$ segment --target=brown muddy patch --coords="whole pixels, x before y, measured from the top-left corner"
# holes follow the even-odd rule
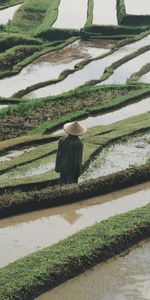
[[[47,300],[51,299],[64,300],[62,299],[69,300],[71,299],[74,300],[78,299],[83,300],[92,300],[90,299],[99,300],[127,300],[131,299],[142,300],[149,300],[150,290],[150,273],[149,269],[150,255],[150,239],[142,242],[138,245],[120,255],[108,260],[105,262],[100,264],[88,271],[81,275],[62,284],[58,287],[36,298],[36,300]]]
[[[2,242],[0,250],[0,263],[1,267],[6,265],[9,263],[14,261],[19,258],[43,248],[52,245],[65,238],[77,232],[82,229],[108,218],[108,217],[127,212],[139,207],[143,207],[150,202],[150,188],[149,184],[141,186],[139,191],[139,186],[137,189],[125,191],[128,195],[124,195],[124,193],[110,195],[88,199],[88,203],[82,201],[77,204],[69,205],[63,207],[36,212],[3,220],[0,221],[0,238]]]
[[[63,63],[67,63],[80,58],[87,59],[97,56],[104,52],[103,50],[106,49],[110,49],[113,45],[112,41],[108,41],[102,40],[103,41],[98,41],[94,40],[96,41],[77,41],[68,46],[64,48],[47,54],[40,57],[33,62],[33,64],[37,64],[42,62],[46,62],[50,61],[51,63],[58,64]]]

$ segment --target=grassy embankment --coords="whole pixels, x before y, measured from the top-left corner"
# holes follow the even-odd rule
[[[126,44],[140,40],[148,34],[150,32],[145,32],[143,35],[143,33],[137,37],[137,36],[131,39],[126,39],[123,43],[119,43],[112,48],[108,53],[101,55],[91,59],[85,60],[79,63],[75,66],[73,70],[66,70],[61,73],[58,78],[59,79],[52,80],[48,80],[40,83],[40,82],[34,85],[32,85],[23,90],[20,91],[15,94],[14,93],[14,97],[22,97],[31,92],[37,89],[50,85],[55,84],[59,82],[64,80],[67,76],[75,72],[80,70],[90,63],[90,62],[98,60],[108,56],[112,54],[116,51],[121,47]],[[85,86],[92,85],[96,84],[96,83],[100,82],[110,76],[115,68],[119,67],[120,65],[137,56],[149,50],[149,46],[140,49],[131,54],[124,57],[124,58],[113,64],[107,68],[102,76],[102,77],[97,80],[92,80],[87,83],[85,83]]]
[[[11,106],[7,109],[3,109],[0,113],[0,122],[1,126],[0,139],[2,140],[7,139],[11,139],[18,136],[24,135],[28,133],[33,134],[37,131],[45,134],[46,131],[50,132],[55,129],[61,127],[67,120],[69,121],[83,117],[93,113],[99,113],[109,111],[120,107],[127,104],[137,101],[141,98],[149,95],[149,88],[139,88],[139,86],[134,86],[126,85],[122,86],[116,85],[118,86],[112,86],[81,88],[75,91],[64,94],[60,96],[48,97],[44,99],[36,100],[31,100],[27,102],[23,102],[19,105]],[[38,128],[38,129],[31,133],[31,128]],[[123,95],[127,95],[123,97]]]
[[[140,77],[141,77],[145,74],[149,72],[150,72],[150,63],[145,65],[139,70],[139,71],[131,75],[132,76],[128,79],[128,83],[130,84],[137,83],[139,81]],[[145,86],[145,83],[139,82],[139,84],[143,85],[144,84]]]
[[[84,164],[83,169],[86,169],[97,154],[105,147],[112,144],[122,140],[127,139],[132,135],[139,134],[143,132],[147,132],[147,130],[150,130],[149,118],[148,114],[142,114],[142,115],[131,118],[127,120],[118,122],[112,125],[104,126],[99,126],[89,129],[87,134],[83,137],[84,145],[84,160],[83,158]],[[22,162],[22,166],[15,169],[15,165],[14,166],[12,161],[4,164],[4,169],[2,170],[9,168],[9,164],[12,165],[11,171],[5,174],[10,174],[9,178],[1,179],[0,182],[1,191],[8,190],[16,190],[20,189],[21,190],[38,188],[42,186],[52,185],[57,183],[56,179],[58,178],[58,174],[54,170],[48,171],[43,174],[30,177],[21,178],[17,178],[17,183],[15,178],[13,178],[13,173],[17,172],[18,176],[19,174],[36,167],[46,162],[38,159],[37,160],[33,158],[33,164],[26,165],[24,161]],[[54,143],[54,147],[44,151],[49,151],[57,149],[57,143]],[[44,154],[50,162],[52,158],[48,158],[47,154]],[[15,162],[17,164],[21,164],[17,158]],[[43,154],[41,153],[39,156]],[[27,157],[26,162],[27,164]]]
[[[117,0],[117,8],[118,20],[119,24],[127,26],[135,26],[133,27],[139,26],[143,27],[145,26],[150,27],[150,15],[131,15],[126,13],[125,3],[124,0]]]
[[[92,84],[90,85],[96,84],[102,82],[107,79],[114,73],[115,69],[116,69],[130,60],[134,59],[135,58],[144,53],[145,53],[150,50],[150,46],[146,46],[144,47],[143,47],[139,49],[133,53],[125,56],[124,58],[120,59],[105,69],[103,74],[101,78],[97,80],[91,80],[88,84],[88,85]]]
[[[26,300],[33,299],[38,295],[83,272],[87,269],[117,254],[135,244],[139,241],[150,236],[150,205],[143,208],[138,209],[128,213],[116,216],[79,232],[53,246],[23,258],[15,262],[0,270],[0,279],[1,283],[0,292],[0,298],[4,300],[17,299]]]
[[[135,166],[117,173],[97,178],[98,179],[91,179],[77,185],[76,184],[63,187],[57,186],[53,187],[49,187],[50,180],[44,181],[39,183],[37,190],[32,190],[31,185],[24,186],[24,192],[21,192],[21,189],[16,191],[9,189],[3,193],[1,188],[0,205],[0,218],[3,218],[14,215],[41,209],[62,205],[79,201],[104,194],[106,194],[117,190],[144,182],[145,182],[150,180],[150,164],[149,162],[141,166]]]

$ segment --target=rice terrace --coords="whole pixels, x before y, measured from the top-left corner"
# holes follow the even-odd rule
[[[0,0],[0,300],[150,300],[150,295],[150,0]],[[88,130],[80,137],[83,147],[82,167],[78,183],[61,185],[61,179],[55,165],[60,139],[65,136],[64,127],[72,122]]]

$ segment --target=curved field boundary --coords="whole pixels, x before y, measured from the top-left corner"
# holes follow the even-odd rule
[[[132,75],[128,80],[129,85],[130,84],[137,83],[139,81],[140,77],[141,77],[150,71],[150,63],[145,65],[139,70],[139,71],[133,74]],[[147,83],[144,83],[140,82],[138,83],[142,85],[145,84]]]
[[[0,270],[0,282],[1,280],[0,296],[2,300],[17,299],[26,300],[33,299],[40,294],[77,275],[89,268],[117,254],[135,244],[139,241],[150,236],[150,205],[143,208],[135,210],[131,212],[116,216],[79,232],[55,245],[21,259]]]
[[[50,180],[44,181],[38,184],[38,191],[30,191],[31,186],[27,185],[25,191],[27,192],[20,192],[23,185],[18,186],[18,192],[13,193],[13,189],[9,188],[8,190],[4,189],[0,189],[1,194],[0,199],[0,218],[4,218],[9,216],[23,213],[35,210],[57,206],[75,202],[86,199],[92,197],[104,194],[140,183],[145,182],[150,180],[150,163],[137,167],[136,166],[119,172],[115,174],[113,174],[95,179],[89,180],[83,183],[71,185],[63,187],[58,186],[50,187]]]
[[[131,15],[126,13],[126,9],[124,0],[117,0],[117,4],[118,20],[119,24],[123,25],[132,26],[140,26],[138,25],[145,26],[149,26],[150,28],[150,15]]]

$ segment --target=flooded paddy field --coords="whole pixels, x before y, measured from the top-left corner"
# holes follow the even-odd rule
[[[150,97],[147,98],[142,100],[137,103],[131,104],[126,106],[122,108],[109,113],[101,114],[97,116],[91,116],[81,121],[83,125],[89,128],[100,125],[107,125],[112,124],[119,121],[126,119],[133,116],[139,115],[146,112],[150,112]],[[53,135],[56,135],[64,133],[64,131],[65,130],[61,129],[54,132]]]
[[[113,173],[118,172],[127,168],[134,165],[140,165],[146,163],[147,160],[150,159],[150,136],[149,134],[145,134],[145,135],[134,137],[125,142],[119,143],[117,143],[109,147],[109,146],[104,149],[90,164],[89,168],[86,170],[80,178],[80,181],[82,181],[93,178],[96,178],[100,176],[104,176]]]
[[[0,10],[0,24],[5,25],[10,21],[12,20],[16,11],[20,8],[22,4],[18,4],[13,6]]]
[[[8,218],[9,219],[0,220],[0,238],[2,242],[2,245],[0,249],[0,267],[5,266],[21,257],[38,250],[54,244],[63,239],[77,232],[82,229],[113,216],[142,207],[149,203],[150,203],[150,183],[146,183],[138,186],[109,194],[105,196],[100,196],[73,204],[68,205],[57,208],[54,208]]]
[[[138,15],[150,15],[150,5],[149,0],[135,1],[137,0],[124,0],[125,4],[126,12],[127,14]]]
[[[104,0],[100,1],[98,0],[94,0],[93,18],[93,24],[104,25],[118,25],[117,14],[116,4],[116,0]]]
[[[150,62],[150,41],[149,24],[145,22],[143,27],[137,24],[133,27],[121,20],[116,0],[94,1],[85,0],[81,1],[63,0],[52,1],[42,0],[26,0],[22,8],[15,14],[21,4],[0,11],[0,27],[1,59],[5,69],[1,71],[0,90],[1,103],[0,108],[1,129],[0,162],[0,188],[2,192],[0,202],[0,279],[2,283],[0,289],[0,299],[21,299],[18,289],[28,292],[32,288],[39,294],[46,290],[45,280],[52,261],[55,275],[57,270],[57,259],[66,262],[69,256],[71,267],[85,255],[88,267],[93,254],[89,247],[100,245],[100,249],[107,247],[111,240],[126,236],[126,247],[148,236],[149,220],[150,189],[149,174],[150,152],[149,114],[150,110],[149,68],[141,68]],[[124,256],[115,258],[99,265],[88,273],[67,283],[68,292],[64,284],[37,299],[65,299],[118,299],[135,298],[139,300],[147,300],[150,292],[148,284],[149,278],[148,262],[149,256],[149,240]],[[59,187],[58,175],[55,171],[55,162],[59,136],[64,132],[59,129],[64,123],[78,119],[88,128],[87,134],[81,137],[84,143],[83,166],[78,185]],[[143,0],[142,5],[126,0],[125,5],[130,18],[136,19],[138,15],[145,17],[149,12],[148,2]],[[60,240],[64,247],[63,259],[58,254],[56,245]],[[139,81],[127,81],[136,72],[143,75]],[[41,279],[43,290],[39,291],[37,286]],[[94,230],[87,234],[89,226],[95,225]],[[117,252],[110,243],[112,255]],[[3,111],[11,101],[14,105]],[[31,295],[24,295],[24,299],[29,300]],[[29,264],[35,256],[36,262]],[[50,251],[47,257],[41,255]],[[15,294],[11,294],[10,289],[14,289]],[[3,292],[10,293],[6,298]],[[21,100],[22,95],[28,101]],[[79,232],[86,228],[86,233]],[[8,269],[11,279],[6,274]],[[75,245],[71,241],[77,239]],[[96,86],[102,80],[102,85]],[[83,238],[85,233],[85,239],[82,246]],[[8,78],[9,74],[16,74]],[[69,241],[62,241],[68,237]],[[137,230],[139,235],[136,240]],[[87,237],[89,233],[90,243]],[[12,97],[7,99],[1,97]],[[77,257],[75,251],[79,252]]]
[[[54,28],[74,28],[78,29],[82,28],[86,24],[87,14],[88,4],[88,0],[82,0],[82,2],[79,0],[73,1],[75,0],[61,0],[60,2],[58,16],[56,21],[53,25]]]
[[[139,81],[143,83],[145,83],[150,84],[150,72],[147,73],[140,77]]]
[[[88,82],[92,80],[99,80],[103,74],[105,69],[114,63],[128,55],[133,53],[139,49],[143,47],[148,46],[150,43],[150,35],[149,35],[138,41],[124,46],[120,48],[116,51],[103,57],[104,58],[97,59],[91,62],[84,67],[80,70],[75,72],[76,73],[71,74],[66,78],[60,82],[41,88],[38,89],[32,92],[25,95],[24,98],[32,99],[37,98],[46,97],[52,95],[58,95],[64,92],[67,92],[78,87],[83,85]],[[149,61],[149,52],[147,56],[146,57]],[[130,71],[131,73],[131,69],[129,69]]]
[[[46,54],[33,61],[33,63],[29,64],[27,67],[23,68],[21,72],[17,75],[6,78],[0,80],[0,95],[6,97],[11,96],[19,91],[28,87],[35,84],[43,82],[49,80],[53,80],[57,79],[62,72],[66,70],[72,70],[76,64],[84,60],[93,58],[100,55],[107,53],[112,44],[113,43],[100,43],[98,41],[92,42],[77,41],[60,50]],[[6,87],[9,86],[9,89]]]
[[[137,57],[136,57],[121,65],[121,66],[114,70],[113,75],[112,75],[106,80],[101,82],[103,83],[100,84],[121,84],[126,83],[127,80],[131,75],[139,70],[140,70],[141,67],[148,63],[149,63],[150,59],[150,51],[148,51],[142,54]]]
[[[78,299],[83,300],[92,300],[90,299],[99,300],[123,300],[127,299],[148,300],[150,293],[150,284],[149,286],[150,278],[149,262],[150,260],[150,239],[149,239],[138,244],[138,246],[132,248],[128,251],[119,256],[119,255],[103,263],[98,265],[90,270],[79,276],[42,295],[34,299],[37,300],[47,300],[52,299],[63,300],[61,299],[70,300],[70,299],[74,300]]]

